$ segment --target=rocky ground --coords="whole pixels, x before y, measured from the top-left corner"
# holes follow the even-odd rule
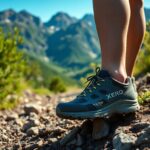
[[[61,150],[98,150],[105,149],[110,150],[114,149],[119,150],[128,150],[132,149],[141,150],[145,149],[146,150],[150,149],[150,103],[146,103],[138,112],[132,114],[124,115],[115,115],[108,119],[85,120],[82,121],[61,119],[56,116],[55,111],[55,107],[58,102],[63,101],[68,101],[72,99],[76,94],[60,94],[52,97],[48,96],[41,96],[34,94],[27,90],[22,98],[22,102],[16,109],[10,110],[0,111],[0,150]],[[148,75],[145,77],[140,79],[137,83],[138,91],[144,91],[149,90],[150,80],[150,76]]]

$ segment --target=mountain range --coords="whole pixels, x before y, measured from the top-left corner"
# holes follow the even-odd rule
[[[23,38],[24,42],[21,48],[24,49],[30,53],[34,53],[38,56],[43,56],[43,58],[46,58],[61,66],[70,67],[81,67],[86,65],[92,61],[92,60],[96,60],[97,56],[100,55],[100,49],[97,35],[95,30],[93,30],[95,27],[93,16],[91,14],[87,14],[80,19],[75,18],[70,16],[66,13],[62,12],[59,12],[53,16],[49,21],[43,23],[40,18],[35,16],[24,10],[17,12],[11,9],[0,12],[0,24],[4,29],[8,31],[12,29],[17,26],[18,27]]]
[[[59,68],[65,68],[73,70],[77,68],[82,69],[88,66],[92,62],[96,62],[100,61],[100,55],[101,57],[99,42],[96,30],[94,18],[92,14],[86,14],[80,19],[73,17],[68,14],[64,12],[59,12],[52,16],[51,19],[46,22],[42,22],[40,18],[24,10],[17,12],[11,9],[0,12],[0,25],[3,29],[3,30],[7,32],[11,30],[15,27],[18,27],[23,38],[23,43],[20,48],[26,51],[28,55],[33,55],[43,61],[48,64],[48,63]],[[146,17],[146,21],[150,20],[150,9],[145,8]]]

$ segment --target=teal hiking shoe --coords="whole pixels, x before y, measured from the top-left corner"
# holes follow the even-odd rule
[[[96,68],[96,74],[87,78],[89,82],[89,83],[82,93],[78,95],[75,99],[69,102],[61,103],[58,104],[56,108],[56,113],[59,117],[69,119],[93,119],[97,117],[109,117],[114,114],[118,113],[121,114],[133,112],[134,112],[140,109],[137,99],[137,93],[135,88],[135,84],[133,78],[128,77],[126,83],[121,83],[112,78],[110,74],[105,70],[100,70],[100,68]]]

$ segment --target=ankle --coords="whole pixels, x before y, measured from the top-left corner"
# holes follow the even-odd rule
[[[125,72],[121,72],[117,70],[112,71],[114,72],[110,72],[113,78],[117,80],[118,81],[123,82],[121,83],[125,83],[127,78],[127,74]]]
[[[122,69],[109,69],[103,68],[103,69],[108,71],[112,77],[113,78],[120,82],[125,83],[125,82],[127,78],[127,74],[125,70],[124,69],[120,70]]]

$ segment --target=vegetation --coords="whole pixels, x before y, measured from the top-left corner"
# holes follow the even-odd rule
[[[18,51],[18,45],[21,44],[22,40],[20,36],[19,35],[18,31],[15,27],[13,34],[9,33],[6,35],[3,34],[3,30],[1,28],[0,31],[0,105],[2,106],[6,101],[5,102],[6,97],[10,94],[16,94],[20,89],[20,84],[18,84],[21,80],[24,72],[25,70],[25,62],[23,58],[23,53]],[[13,102],[12,98],[11,101],[7,102],[8,103],[13,103]]]
[[[141,50],[139,53],[137,60],[136,65],[134,69],[134,73],[136,77],[137,75],[137,77],[145,74],[148,72],[150,72],[150,22],[148,22],[147,25],[147,29],[144,40]]]
[[[134,75],[137,77],[143,76],[144,75],[149,72],[150,72],[150,22],[148,22],[147,25],[147,30],[145,34],[144,41],[141,49],[138,55],[136,64],[134,70]],[[150,92],[149,91],[145,92],[139,93],[138,100],[140,104],[145,104],[146,102],[150,102]]]
[[[20,97],[16,96],[22,93],[20,92],[25,89],[32,89],[32,91],[41,94],[45,93],[47,94],[51,92],[64,92],[67,90],[66,86],[74,85],[78,86],[78,84],[72,79],[68,76],[65,76],[63,73],[64,69],[63,69],[49,61],[49,62],[44,61],[43,58],[38,57],[34,55],[30,54],[25,51],[21,51],[19,48],[23,41],[21,37],[17,28],[16,28],[10,33],[4,34],[4,30],[0,29],[0,109],[11,108],[15,106],[18,102]]]
[[[55,92],[56,93],[61,92],[65,92],[66,91],[66,87],[62,80],[58,77],[56,77],[52,79],[50,84],[49,87],[50,90]]]
[[[143,92],[139,94],[138,99],[139,104],[143,105],[144,104],[150,102],[150,91],[145,91],[147,92]]]
[[[33,54],[26,52],[25,53],[27,58],[28,66],[30,66],[29,69],[30,70],[27,74],[28,80],[34,89],[35,88],[41,88],[45,87],[45,88],[49,89],[49,85],[52,79],[56,76],[63,80],[64,84],[68,86],[71,85],[78,86],[79,83],[71,78],[72,77],[69,77],[66,71],[66,70],[50,61],[45,61],[43,57],[40,57],[34,54]],[[36,69],[33,69],[34,68]]]

